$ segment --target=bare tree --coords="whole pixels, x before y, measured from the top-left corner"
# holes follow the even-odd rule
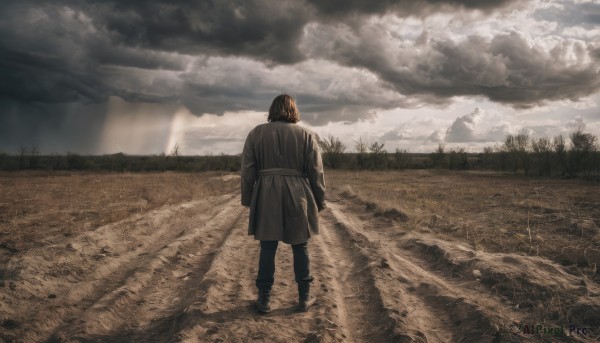
[[[580,127],[575,131],[570,133],[571,145],[570,153],[570,158],[572,170],[575,174],[582,172],[586,178],[590,179],[595,168],[596,161],[595,160],[598,150],[597,137],[590,133],[583,131]]]
[[[370,152],[370,158],[373,169],[383,169],[387,167],[386,158],[387,152],[384,148],[384,143],[379,144],[376,140],[375,142],[371,143],[368,148]]]
[[[446,162],[447,158],[445,148],[445,144],[441,142],[440,142],[435,152],[429,155],[432,161],[433,166],[437,168],[443,168],[447,167],[447,163]]]
[[[181,149],[178,143],[176,143],[174,147],[172,149],[170,153],[170,156],[175,157],[180,157],[181,155]]]
[[[319,139],[318,143],[321,148],[324,152],[325,164],[330,167],[336,169],[340,167],[344,152],[346,148],[344,144],[337,138],[330,135],[323,140]]]
[[[533,162],[537,168],[540,176],[543,175],[550,176],[552,169],[552,144],[549,138],[545,137],[540,138],[531,140],[531,145],[534,155]]]
[[[367,159],[367,145],[364,141],[363,142],[362,137],[355,141],[355,143],[354,148],[357,153],[357,162],[360,168],[360,169],[364,169],[366,167]]]
[[[557,162],[563,169],[561,173],[563,175],[567,174],[572,176],[568,163],[567,158],[567,152],[565,139],[562,135],[554,136],[553,143],[553,148],[557,158]]]
[[[508,134],[505,139],[505,141],[501,148],[501,151],[505,152],[507,155],[514,174],[516,174],[518,170],[519,164],[519,150],[516,138],[517,137],[511,134]]]
[[[517,150],[518,159],[524,171],[525,175],[528,175],[531,166],[531,162],[529,154],[530,149],[529,142],[529,135],[525,133],[520,133],[515,136],[515,142]]]

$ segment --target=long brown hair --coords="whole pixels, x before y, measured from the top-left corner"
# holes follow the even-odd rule
[[[297,107],[294,99],[290,96],[286,94],[281,94],[276,97],[273,101],[270,107],[267,122],[280,121],[286,121],[292,123],[297,123],[300,119],[300,113]]]

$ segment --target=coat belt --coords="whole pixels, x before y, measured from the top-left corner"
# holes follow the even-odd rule
[[[295,169],[281,168],[269,168],[267,169],[263,169],[258,171],[258,176],[276,175],[289,176],[306,177],[306,174],[300,171]]]

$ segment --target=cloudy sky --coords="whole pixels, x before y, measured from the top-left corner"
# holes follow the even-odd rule
[[[308,0],[86,1],[80,0],[39,1],[17,0],[0,2],[0,152],[14,153],[21,147],[37,146],[43,153],[111,153],[148,154],[169,153],[177,143],[185,154],[239,153],[249,129],[265,121],[270,101],[281,92],[296,97],[304,124],[323,136],[335,135],[351,149],[355,140],[383,142],[388,152],[400,148],[415,152],[433,151],[439,142],[476,152],[502,141],[507,134],[525,132],[534,137],[566,134],[579,127],[600,136],[600,0],[389,0],[371,1],[349,0]]]

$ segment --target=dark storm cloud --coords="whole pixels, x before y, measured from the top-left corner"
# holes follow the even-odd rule
[[[134,48],[122,46],[115,46],[108,49],[106,45],[99,44],[90,48],[90,55],[94,57],[99,64],[149,69],[154,69],[180,71],[186,70],[186,59],[167,53],[151,51],[144,51]]]
[[[587,63],[585,57],[597,54],[593,47],[579,41],[562,41],[547,51],[542,47],[534,45],[522,35],[516,32],[497,35],[491,39],[473,35],[457,42],[446,38],[432,38],[420,44],[398,47],[390,42],[388,37],[379,28],[367,30],[357,30],[355,36],[329,45],[313,47],[313,53],[317,56],[324,56],[345,65],[365,68],[375,73],[398,92],[407,95],[430,96],[429,101],[442,101],[454,96],[484,96],[493,101],[507,104],[519,108],[527,108],[553,100],[567,99],[576,100],[600,90],[599,64],[597,60]],[[330,32],[319,32],[319,27],[312,32],[316,36],[323,35],[327,37],[344,36],[335,30],[355,30],[341,25]],[[573,64],[570,55],[576,55],[579,60]]]
[[[96,75],[91,75],[91,70],[80,70],[66,63],[64,59],[56,56],[17,51],[12,51],[0,45],[0,72],[4,75],[0,79],[0,94],[5,97],[28,102],[60,103],[77,101],[83,98],[95,101],[104,100],[107,94],[107,90]]]
[[[114,41],[129,46],[138,46],[165,51],[172,51],[188,54],[210,54],[247,56],[276,63],[294,63],[307,58],[298,48],[305,26],[308,22],[321,19],[328,21],[331,14],[355,14],[359,16],[392,12],[402,15],[411,15],[420,13],[425,8],[433,10],[443,8],[448,11],[455,8],[490,10],[515,2],[514,0],[477,1],[473,0],[431,0],[341,1],[296,1],[290,0],[276,1],[272,0],[228,1],[155,1],[108,1],[93,4],[77,2],[68,3],[92,18],[94,25],[107,31]]]
[[[297,1],[278,1],[254,0],[252,1],[110,1],[92,5],[86,4],[76,7],[92,17],[95,25],[103,28],[110,33],[115,41],[130,46],[138,46],[165,51],[172,51],[188,54],[210,54],[251,56],[258,59],[274,61],[278,63],[294,63],[304,58],[298,47],[304,25],[309,19],[309,11],[306,5]]]
[[[373,1],[353,0],[332,0],[328,1],[312,0],[306,0],[318,9],[319,13],[332,16],[342,16],[352,14],[382,14],[392,11],[396,13],[407,15],[419,15],[434,10],[439,10],[441,6],[445,6],[453,8],[459,8],[476,9],[485,11],[495,9],[514,2],[514,0],[492,0],[488,1],[468,0],[384,0]]]
[[[88,154],[96,152],[98,140],[102,134],[105,122],[104,114],[106,110],[105,104],[58,103],[48,104],[29,104],[19,101],[0,99],[0,107],[3,111],[0,115],[0,152],[16,152],[21,148],[30,149],[34,147],[43,154],[71,152]]]
[[[238,85],[232,84],[219,87],[208,84],[198,84],[191,80],[185,85],[186,93],[181,96],[181,102],[194,113],[205,113],[222,114],[228,111],[261,110],[267,113],[269,105],[273,98],[280,93],[287,93],[293,96],[296,100],[301,113],[301,120],[308,122],[313,125],[323,125],[333,121],[352,122],[371,117],[375,115],[374,108],[392,108],[398,105],[398,102],[377,98],[369,97],[361,98],[333,97],[315,94],[309,91],[304,91],[287,87],[280,89],[265,87],[257,87],[253,89],[243,84]]]
[[[59,0],[42,2],[24,0],[0,2],[0,105],[12,104],[10,117],[5,110],[0,113],[0,122],[14,132],[1,137],[0,149],[5,149],[7,140],[31,134],[31,119],[53,131],[52,121],[61,122],[89,104],[103,104],[113,95],[131,102],[169,103],[185,105],[195,114],[243,110],[264,110],[274,95],[285,91],[297,97],[305,120],[314,125],[335,121],[351,122],[371,117],[381,109],[446,103],[453,96],[463,95],[484,96],[494,101],[524,108],[555,99],[576,99],[598,90],[598,59],[588,65],[568,63],[560,58],[560,51],[550,52],[534,47],[518,34],[504,34],[491,38],[472,36],[459,41],[422,35],[416,46],[399,47],[388,40],[390,33],[382,29],[363,29],[370,22],[382,20],[384,14],[393,13],[400,17],[423,17],[440,12],[458,17],[475,9],[480,18],[522,2],[507,0],[477,1],[473,0],[297,1],[254,0],[206,1],[93,1]],[[253,60],[256,73],[240,68],[228,68],[225,59],[242,64]],[[599,53],[582,43],[574,50],[597,57]],[[314,59],[322,66],[306,70],[305,63]],[[338,28],[346,28],[348,37],[341,40]],[[360,70],[378,79],[371,82],[356,70]],[[597,12],[589,11],[586,20],[593,23]],[[332,65],[339,67],[334,74],[326,74]],[[352,79],[360,81],[360,85],[351,88]],[[99,112],[96,122],[101,124],[103,114]],[[277,71],[285,66],[288,74]]]
[[[124,89],[100,72],[99,66],[110,65],[148,69],[185,70],[187,60],[180,54],[225,55],[246,56],[276,64],[294,63],[307,58],[298,48],[305,24],[333,11],[328,2],[276,1],[266,0],[240,1],[121,1],[89,2],[64,0],[39,3],[27,1],[4,2],[0,16],[0,70],[4,76],[0,89],[4,96],[25,101],[64,102],[86,99],[101,101],[112,95],[124,96],[132,100],[142,99],[151,100],[152,96],[137,88]],[[461,5],[470,8],[479,7],[475,1],[431,1],[334,2],[339,12],[378,13],[401,8],[408,5],[439,4]],[[487,9],[510,2],[498,0],[480,6]],[[163,101],[162,96],[155,101]],[[143,93],[136,97],[135,92]],[[127,76],[135,77],[133,72]]]

